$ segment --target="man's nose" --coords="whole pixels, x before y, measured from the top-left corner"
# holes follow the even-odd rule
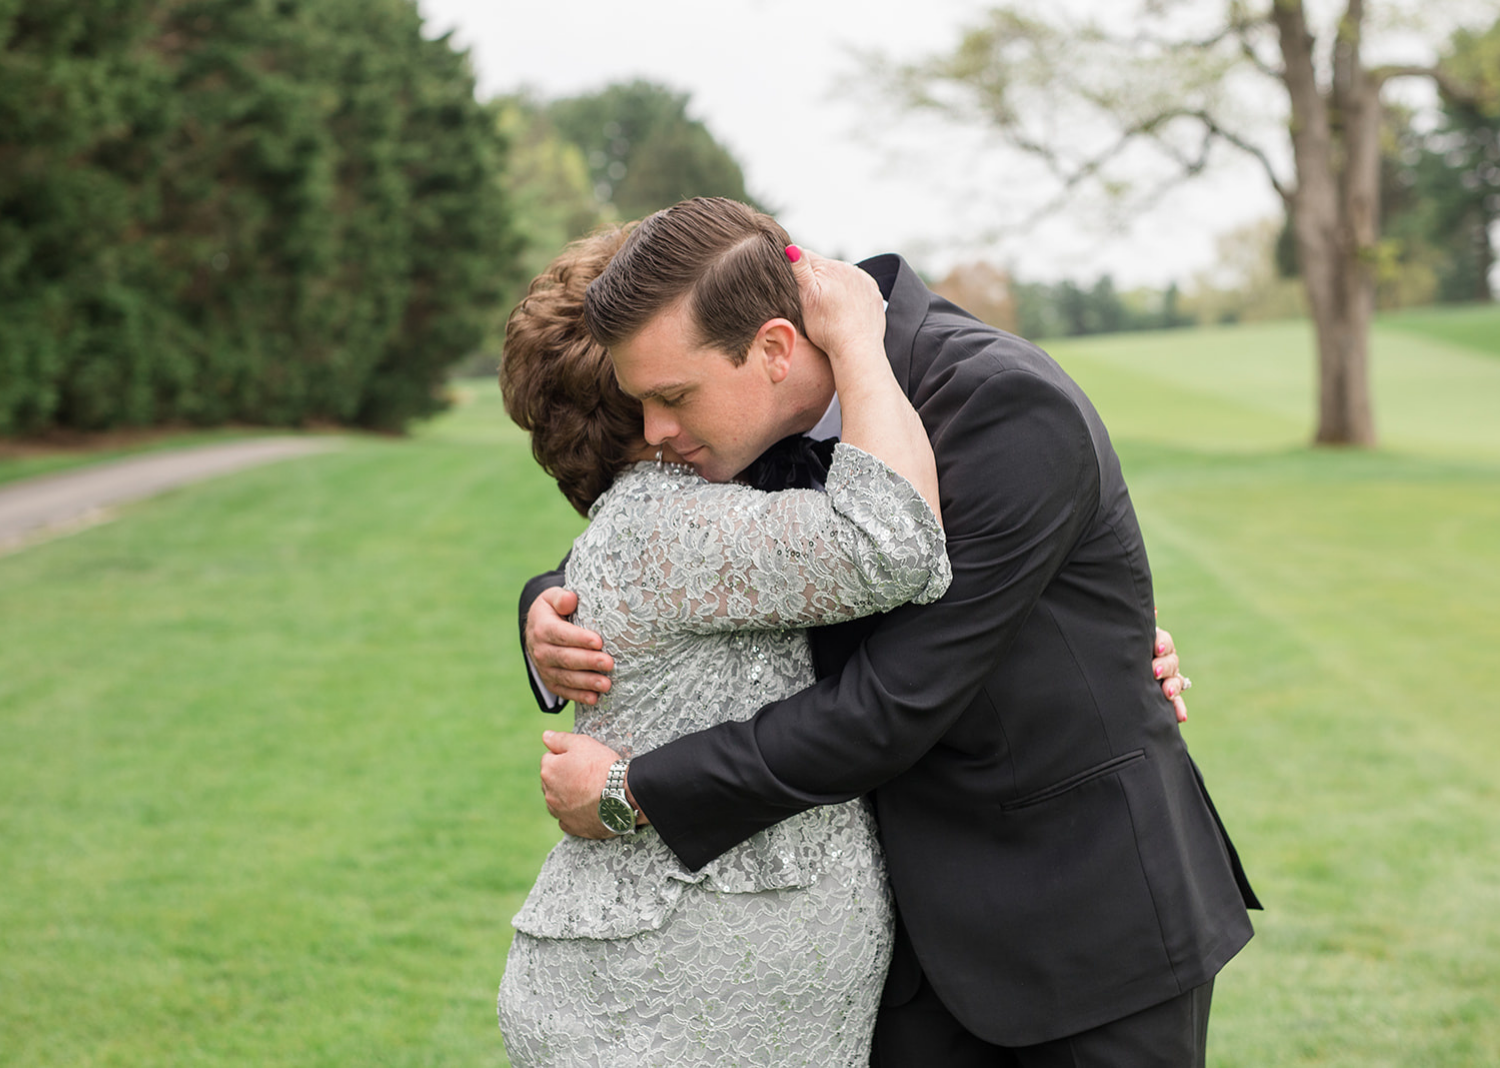
[[[655,405],[648,404],[643,406],[644,424],[644,435],[648,443],[654,446],[658,446],[676,436],[680,429],[676,421]]]

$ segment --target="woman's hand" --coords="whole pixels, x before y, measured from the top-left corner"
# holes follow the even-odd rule
[[[884,349],[885,316],[883,299],[875,279],[856,266],[810,254],[790,245],[787,251],[803,302],[803,331],[809,341],[826,355],[831,366],[842,415],[841,440],[876,457],[907,480],[924,497],[941,526],[938,482],[934,456],[922,422],[895,377]]]
[[[789,259],[796,252],[791,268],[798,281],[802,304],[804,334],[837,364],[840,360],[877,358],[885,364],[883,342],[885,327],[884,302],[875,279],[854,265],[822,257],[790,246],[788,252]]]
[[[1164,696],[1172,702],[1178,723],[1186,722],[1187,708],[1183,695],[1191,686],[1191,681],[1180,672],[1180,662],[1171,634],[1157,626],[1152,665],[1154,677],[1159,681]]]

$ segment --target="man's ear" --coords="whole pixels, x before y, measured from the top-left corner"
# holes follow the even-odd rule
[[[791,371],[793,355],[797,345],[798,335],[795,327],[790,321],[783,318],[770,319],[761,327],[752,343],[751,350],[759,353],[764,362],[769,377],[776,383],[783,381]]]

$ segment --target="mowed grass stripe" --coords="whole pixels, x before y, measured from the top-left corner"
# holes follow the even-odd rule
[[[1380,329],[1408,333],[1493,356],[1500,356],[1500,304],[1491,303],[1456,307],[1434,307],[1405,310],[1380,316],[1376,322]]]

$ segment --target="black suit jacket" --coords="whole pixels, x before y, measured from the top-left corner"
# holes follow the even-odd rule
[[[897,376],[922,417],[936,454],[953,584],[941,601],[812,632],[820,683],[741,721],[690,735],[633,758],[631,789],[668,846],[696,869],[757,831],[806,808],[872,794],[904,930],[885,995],[887,1004],[911,997],[923,971],[941,999],[971,1032],[998,1045],[1028,1045],[1085,1030],[1176,996],[1211,979],[1253,934],[1245,907],[1258,906],[1149,665],[1155,631],[1151,576],[1140,532],[1115,453],[1100,418],[1078,386],[1036,346],[981,323],[927,290],[904,260],[886,255],[863,263],[888,297],[886,351]]]

